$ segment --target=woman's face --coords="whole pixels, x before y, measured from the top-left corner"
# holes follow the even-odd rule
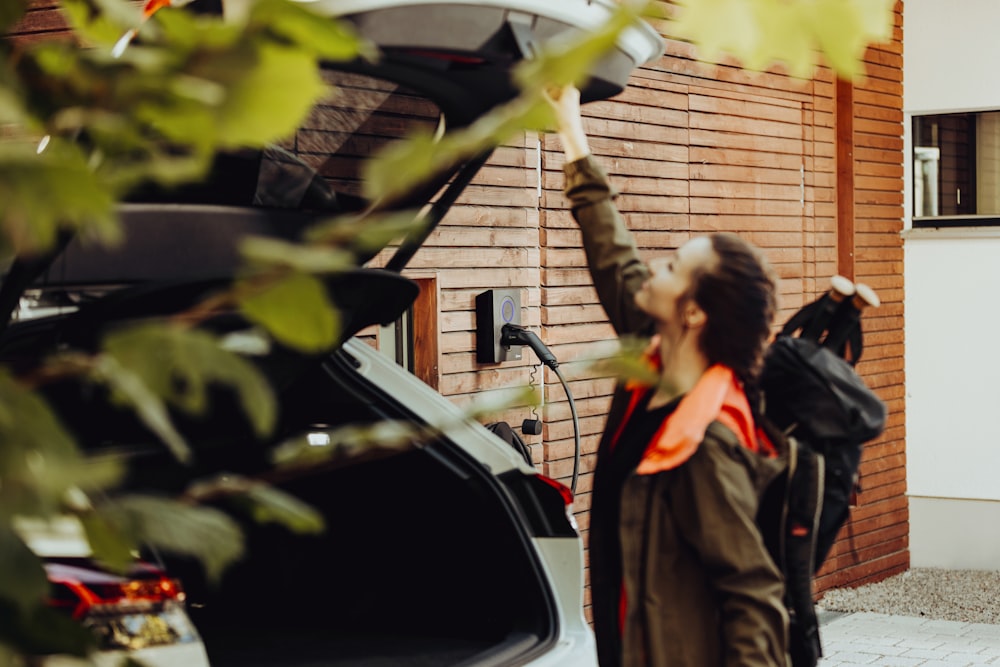
[[[709,237],[697,237],[684,244],[675,252],[667,256],[654,259],[649,262],[650,276],[635,295],[635,300],[638,307],[656,320],[660,325],[669,324],[681,325],[683,298],[691,292],[694,276],[699,270],[711,267],[717,260]]]

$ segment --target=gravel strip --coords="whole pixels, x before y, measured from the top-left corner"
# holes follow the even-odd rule
[[[835,612],[869,612],[975,623],[1000,624],[1000,571],[949,570],[930,568],[914,568],[877,583],[851,588],[833,589],[825,592],[817,604],[819,609]]]

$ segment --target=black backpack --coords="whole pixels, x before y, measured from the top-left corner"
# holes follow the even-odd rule
[[[878,436],[885,429],[886,406],[853,370],[861,354],[860,313],[865,305],[877,305],[877,298],[865,286],[857,286],[859,298],[848,280],[836,277],[831,292],[797,312],[767,351],[760,383],[763,417],[761,422],[786,462],[782,474],[767,488],[757,517],[767,546],[786,581],[785,600],[790,619],[790,650],[793,667],[815,667],[822,654],[817,617],[813,600],[813,577],[825,560],[850,511],[851,500],[858,484],[858,471],[864,443]]]

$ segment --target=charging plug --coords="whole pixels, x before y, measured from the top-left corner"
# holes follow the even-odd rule
[[[527,345],[533,350],[541,362],[552,369],[558,368],[558,362],[555,356],[534,333],[521,326],[507,323],[502,326],[501,333],[501,345],[506,348],[516,345]]]

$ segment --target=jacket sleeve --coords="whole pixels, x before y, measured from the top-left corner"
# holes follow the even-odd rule
[[[721,615],[724,657],[725,667],[784,667],[789,664],[787,649],[788,617],[783,602],[783,579],[764,544],[755,520],[759,502],[756,484],[756,460],[761,457],[739,445],[708,437],[693,457],[677,469],[678,476],[675,484],[670,485],[668,502],[674,507],[680,535],[698,554],[707,573],[709,584],[716,594]]]
[[[650,323],[649,317],[635,306],[634,296],[648,275],[648,269],[639,257],[634,240],[613,201],[617,194],[611,187],[606,175],[593,157],[589,155],[564,166],[566,178],[565,194],[570,201],[572,214],[580,227],[589,269],[601,303],[611,323],[618,334],[647,333]]]

